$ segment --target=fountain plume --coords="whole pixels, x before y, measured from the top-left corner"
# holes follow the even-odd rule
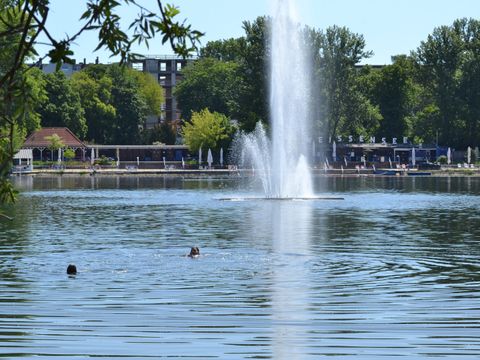
[[[243,136],[243,146],[244,158],[251,163],[262,183],[266,198],[289,198],[300,197],[304,198],[313,196],[311,176],[307,158],[310,149],[311,113],[308,103],[312,88],[311,83],[311,72],[312,66],[308,50],[305,46],[302,32],[297,18],[293,0],[279,0],[274,2],[274,15],[272,20],[270,42],[271,55],[269,67],[270,81],[269,85],[271,126],[271,140],[268,139],[263,127],[260,123],[254,132]]]

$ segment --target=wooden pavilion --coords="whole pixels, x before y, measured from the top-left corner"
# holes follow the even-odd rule
[[[87,147],[72,131],[65,127],[46,127],[38,130],[29,135],[23,144],[22,149],[32,149],[33,155],[33,159],[42,161],[45,159],[54,160],[58,160],[58,151],[53,151],[49,148],[51,144],[47,137],[57,134],[60,138],[66,147],[71,148],[75,153],[75,158],[78,159],[85,160],[85,154],[87,150]]]

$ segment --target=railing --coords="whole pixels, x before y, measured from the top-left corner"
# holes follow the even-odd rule
[[[185,59],[176,55],[139,55],[134,61],[134,62],[141,61],[149,59],[168,60],[195,60],[199,58],[196,55],[186,58]]]

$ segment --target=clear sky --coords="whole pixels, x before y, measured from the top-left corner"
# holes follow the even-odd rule
[[[347,26],[352,32],[364,34],[368,50],[374,51],[374,56],[363,62],[373,64],[389,64],[391,55],[406,54],[418,47],[421,41],[426,39],[436,26],[451,25],[456,18],[471,17],[480,19],[480,0],[329,0],[296,0],[303,23],[321,30],[332,25]],[[201,44],[205,44],[209,41],[243,36],[242,21],[253,21],[256,17],[271,14],[271,0],[163,0],[179,7],[181,12],[180,16],[186,19],[194,28],[206,33]],[[66,33],[71,34],[81,26],[78,20],[85,7],[85,2],[81,0],[51,0],[52,6],[48,25],[54,34],[60,37]],[[93,52],[96,42],[96,35],[83,35],[73,48],[76,60],[91,62],[98,56],[101,62],[112,62],[116,60],[109,57],[105,51]],[[155,55],[172,54],[171,50],[166,46],[162,47],[160,39],[151,42],[149,50],[145,47],[135,49],[137,53]],[[122,17],[126,22],[133,17],[136,10],[132,7],[126,7],[122,12]],[[148,8],[154,9],[157,4],[155,0],[140,0]],[[45,49],[39,49],[41,53]]]

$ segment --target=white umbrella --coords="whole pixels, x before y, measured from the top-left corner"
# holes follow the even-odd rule
[[[201,166],[202,162],[202,150],[200,146],[198,153],[198,165]]]
[[[220,161],[219,161],[221,166],[223,167],[223,161],[224,163],[223,154],[223,146],[220,150]]]
[[[94,163],[95,156],[94,149],[92,146],[91,151],[91,158],[90,160],[92,166]]]
[[[451,148],[449,147],[447,151],[447,164],[451,164]]]
[[[344,158],[345,167],[348,167],[347,159],[345,155]]]
[[[185,162],[183,156],[182,158],[182,167],[184,170],[185,166]]]
[[[337,142],[333,141],[332,148],[332,159],[335,163],[336,159],[336,143]]]
[[[412,147],[412,166],[415,166],[416,164],[416,154],[415,149],[416,148]]]
[[[58,163],[61,163],[62,159],[62,150],[60,147],[58,150]]]
[[[392,161],[390,157],[388,158],[389,162],[390,168],[394,167],[392,165]]]
[[[471,149],[470,145],[467,149],[467,163],[470,164],[471,162]]]
[[[165,170],[166,168],[166,159],[167,158],[163,157],[163,162]]]
[[[210,169],[213,162],[213,158],[212,153],[210,147],[208,150],[207,159],[208,166]]]

